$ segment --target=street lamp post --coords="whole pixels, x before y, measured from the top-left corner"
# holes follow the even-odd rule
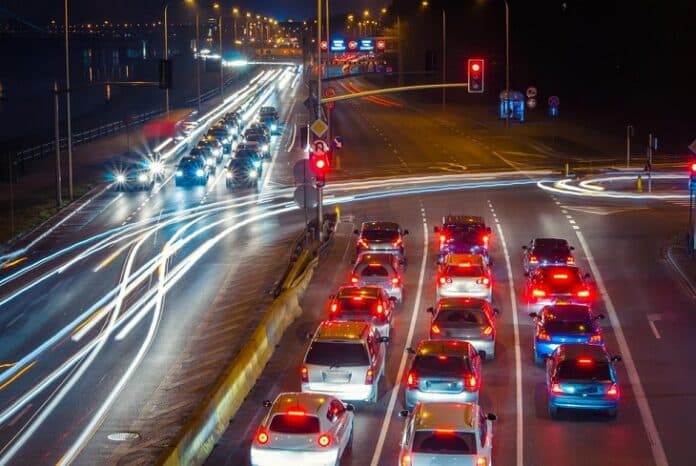
[[[233,15],[233,26],[234,42],[235,46],[236,46],[238,38],[237,31],[237,20],[239,13],[239,9],[235,7],[234,7],[232,11]]]
[[[67,120],[66,124],[67,136],[68,168],[68,177],[69,199],[73,201],[73,180],[72,157],[72,140],[71,117],[71,94],[69,56],[69,43],[68,0],[64,0],[64,24],[65,59],[66,79],[66,106]]]
[[[166,2],[164,6],[164,58],[165,62],[169,58],[168,51],[168,10],[169,2]],[[165,106],[166,114],[169,115],[170,109],[170,101],[169,90],[168,86],[165,90]]]
[[[446,43],[446,13],[444,8],[442,8],[442,45],[443,49],[442,64],[442,83],[445,84],[446,82],[446,54],[447,50]],[[446,88],[442,87],[442,108],[444,112],[446,102]]]
[[[214,3],[213,7],[220,12],[218,19],[219,41],[220,68],[220,92],[222,97],[224,94],[224,81],[223,58],[223,48],[222,41],[223,37],[222,24],[222,15],[221,8],[219,3]]]
[[[510,65],[509,42],[510,34],[509,27],[510,19],[509,4],[508,0],[504,0],[505,6],[505,16],[506,38],[506,94],[507,98],[506,115],[506,128],[510,129],[509,128],[510,124]]]
[[[317,119],[321,118],[322,73],[321,64],[322,17],[322,0],[317,0],[317,60],[319,67],[317,71]],[[320,242],[323,241],[323,187],[317,185],[317,217],[318,237]]]

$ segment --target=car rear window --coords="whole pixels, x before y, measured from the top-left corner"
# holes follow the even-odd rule
[[[477,451],[475,434],[471,432],[429,431],[416,431],[414,438],[412,452],[417,453],[450,454],[475,454]]]
[[[484,275],[483,268],[480,266],[475,265],[467,266],[461,266],[458,265],[454,266],[447,266],[445,271],[445,275],[452,277],[480,277]]]
[[[276,414],[272,419],[269,428],[273,432],[289,434],[310,434],[319,433],[320,429],[320,423],[318,417],[312,415],[300,414],[286,414]]]
[[[339,300],[339,304],[338,309],[341,311],[358,311],[371,312],[371,309],[377,304],[377,300],[373,298],[367,298],[361,297],[360,299],[348,298],[343,298]]]
[[[544,326],[545,330],[550,333],[582,334],[592,332],[594,329],[592,323],[588,321],[545,321]]]
[[[196,166],[200,166],[200,160],[196,158],[182,158],[179,164],[179,167],[184,168],[192,167]]]
[[[389,272],[385,266],[379,265],[368,265],[363,267],[359,274],[363,277],[389,277]]]
[[[560,363],[557,370],[557,377],[562,380],[575,380],[598,381],[609,381],[611,380],[609,364],[605,362],[598,362],[592,361],[589,363],[584,364],[580,363],[576,360],[567,360]]]
[[[399,236],[398,232],[394,231],[386,230],[365,230],[362,232],[362,236],[369,241],[384,241],[384,242],[397,240]]]
[[[489,325],[488,318],[483,310],[477,309],[443,309],[437,315],[436,322],[445,327],[465,327]]]
[[[365,366],[369,365],[369,357],[365,346],[360,343],[338,342],[325,342],[315,341],[312,344],[307,355],[305,363],[309,364],[344,367],[361,366]]]
[[[412,368],[421,376],[440,376],[451,375],[462,376],[466,373],[471,372],[471,367],[469,359],[461,357],[440,355],[417,355],[414,359]]]

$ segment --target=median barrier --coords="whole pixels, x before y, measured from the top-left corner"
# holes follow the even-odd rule
[[[285,290],[273,301],[259,324],[231,363],[183,427],[169,448],[162,455],[156,463],[163,466],[194,465],[202,464],[212,451],[215,444],[227,428],[229,421],[239,409],[269,360],[287,328],[302,312],[299,299],[309,284],[318,261],[318,256],[308,261],[303,271],[293,270],[292,286]]]

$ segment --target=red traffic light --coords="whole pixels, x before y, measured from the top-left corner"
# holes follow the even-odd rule
[[[483,59],[469,59],[467,72],[468,76],[468,93],[480,93],[484,92],[484,65],[485,63]]]
[[[316,169],[323,170],[326,166],[326,161],[322,158],[318,158],[315,160],[315,164],[314,164]]]
[[[472,71],[474,71],[478,72],[480,69],[480,65],[477,63],[473,63],[472,66]]]
[[[692,173],[696,173],[696,162],[691,162],[690,165],[690,170]]]

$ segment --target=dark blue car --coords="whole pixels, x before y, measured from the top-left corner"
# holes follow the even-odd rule
[[[559,409],[599,411],[605,412],[610,418],[615,418],[618,413],[620,394],[620,390],[613,363],[621,360],[620,356],[610,356],[603,346],[578,343],[561,344],[547,360],[547,371],[546,382],[549,414],[552,419],[558,418]]]
[[[561,344],[566,343],[584,343],[603,346],[604,342],[600,327],[597,321],[604,318],[603,314],[594,315],[589,306],[577,304],[559,304],[545,307],[538,313],[534,312],[528,314],[536,321],[533,348],[534,363],[539,364]]]

